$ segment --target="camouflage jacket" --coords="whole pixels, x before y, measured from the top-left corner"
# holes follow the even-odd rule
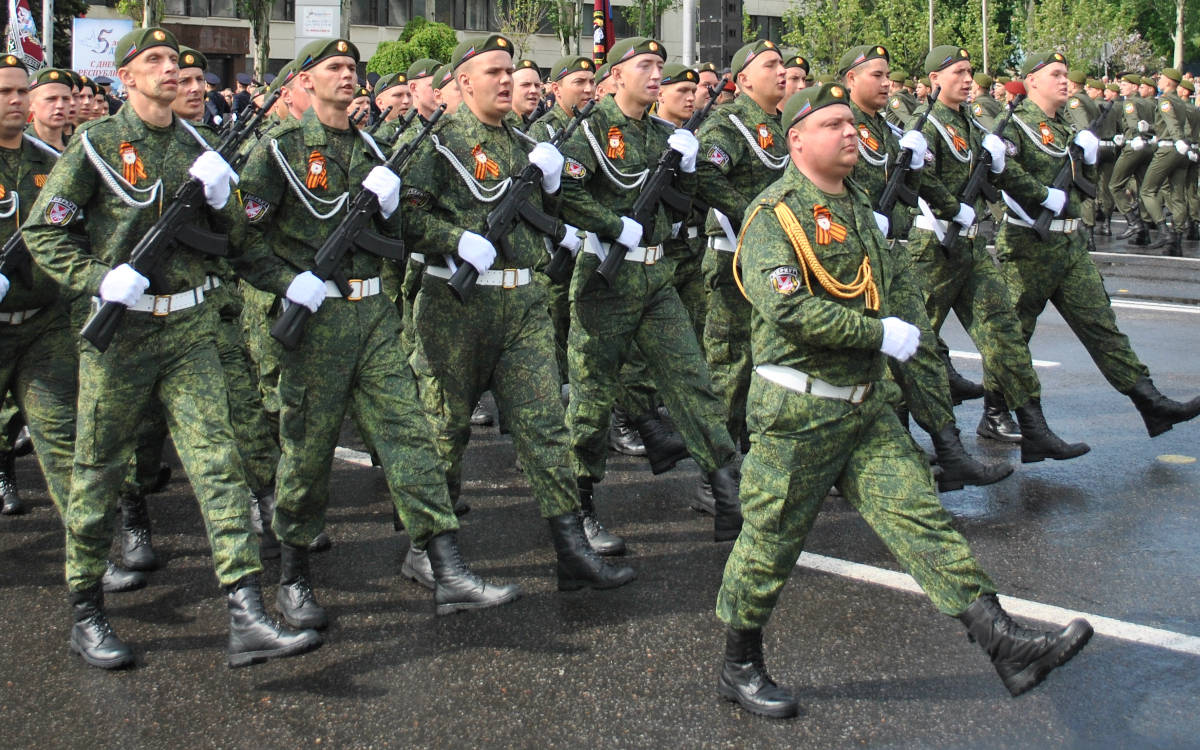
[[[282,296],[296,274],[313,268],[315,254],[331,231],[345,218],[350,201],[361,189],[361,182],[372,168],[385,161],[370,136],[354,128],[341,132],[322,124],[310,108],[300,120],[290,119],[265,134],[250,155],[241,173],[240,192],[243,210],[235,237],[244,250],[236,269],[256,288]],[[352,250],[347,253],[340,269],[347,278],[365,279],[380,276],[383,259],[370,253]],[[385,236],[400,237],[400,210],[386,220],[377,214],[374,228]]]
[[[566,127],[572,118],[572,115],[557,104],[529,126],[527,133],[539,142],[548,142],[561,130]]]
[[[1009,140],[1014,146],[1015,153],[1010,153],[1005,173],[1014,168],[1040,186],[1051,184],[1067,156],[1067,149],[1078,131],[1058,113],[1050,118],[1028,98],[1015,108],[1013,121],[1008,132]],[[1025,198],[1009,190],[1009,195],[1017,201],[1031,218],[1036,219],[1042,210],[1040,203],[1046,196],[1044,188],[1039,196],[1029,192]],[[1058,218],[1081,217],[1081,204],[1084,197],[1079,190],[1073,188],[1068,191],[1068,203]],[[1095,179],[1094,166],[1085,169],[1090,179]]]
[[[0,149],[0,219],[13,231],[24,224],[38,195],[58,157],[54,149],[32,135],[26,133],[18,150]],[[58,285],[38,264],[30,262],[32,285],[28,287],[17,274],[10,277],[11,287],[0,304],[0,312],[28,310],[44,307],[58,298]],[[4,234],[0,241],[7,241],[9,234]]]
[[[882,114],[868,115],[851,101],[851,109],[854,114],[859,135],[858,146],[859,158],[850,175],[855,184],[864,190],[874,205],[887,184],[901,149],[898,138]],[[892,225],[894,238],[906,236],[911,224],[911,210],[898,200],[889,219]],[[920,188],[920,170],[910,170],[905,177],[905,184],[915,192]]]
[[[1156,106],[1154,100],[1135,95],[1125,98],[1122,104],[1124,130],[1126,141],[1130,140],[1140,135],[1147,140],[1153,135],[1156,116]],[[1137,125],[1140,120],[1148,123],[1150,128],[1145,134],[1139,131]]]
[[[1005,106],[1000,102],[988,94],[982,94],[974,100],[971,106],[971,111],[975,119],[979,121],[984,127],[990,131],[996,120],[1004,110]]]
[[[1077,130],[1087,129],[1090,124],[1100,113],[1100,105],[1083,91],[1069,97],[1059,114]],[[1095,133],[1099,139],[1099,133]]]
[[[1187,122],[1186,105],[1175,91],[1158,97],[1154,125],[1154,129],[1159,138],[1174,140],[1178,139],[1189,140],[1190,128]]]
[[[132,249],[151,227],[184,181],[189,180],[188,169],[205,147],[209,135],[177,118],[166,128],[151,127],[139,118],[131,106],[123,106],[115,115],[82,124],[48,178],[23,228],[24,237],[38,264],[71,293],[95,295],[104,276],[112,267],[128,261]],[[151,283],[150,294],[174,293],[203,285],[208,274],[218,269],[218,258],[180,246],[171,252],[159,271],[160,284]],[[236,220],[236,203],[232,198],[220,212],[202,206],[195,221],[205,228],[226,231]],[[71,236],[72,230],[88,238],[87,248]]]
[[[743,94],[727,105],[712,111],[699,130],[700,149],[698,153],[696,198],[711,207],[706,224],[706,235],[725,236],[714,212],[718,211],[728,217],[736,239],[742,217],[755,196],[780,177],[790,160],[785,136],[778,113],[768,113],[750,97]]]
[[[914,95],[906,91],[902,91],[889,98],[887,108],[884,114],[886,121],[898,127],[903,127],[909,120],[912,114],[918,107],[918,101]]]

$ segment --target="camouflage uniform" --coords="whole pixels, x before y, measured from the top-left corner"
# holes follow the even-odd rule
[[[1063,119],[1072,126],[1075,131],[1088,129],[1090,124],[1100,113],[1100,105],[1089,97],[1083,90],[1069,97],[1061,112]],[[1091,231],[1095,224],[1096,212],[1096,198],[1085,198],[1081,208],[1081,216],[1084,227]],[[1099,185],[1097,185],[1097,198],[1099,198]],[[1094,132],[1098,139],[1102,136]]]
[[[1185,155],[1176,150],[1176,141],[1188,142],[1190,127],[1187,121],[1186,106],[1175,90],[1159,97],[1157,102],[1154,123],[1154,130],[1159,139],[1145,172],[1139,193],[1139,197],[1151,220],[1161,225],[1165,219],[1164,206],[1170,211],[1173,225],[1178,229],[1184,226],[1188,219],[1188,209],[1184,187],[1189,161]]]
[[[1141,183],[1146,169],[1155,152],[1153,145],[1149,142],[1141,150],[1135,150],[1131,142],[1136,138],[1141,137],[1148,141],[1152,139],[1155,108],[1154,101],[1133,94],[1119,104],[1123,115],[1123,131],[1124,146],[1114,166],[1110,184],[1110,188],[1117,209],[1129,219],[1137,209],[1142,220],[1149,220],[1149,215],[1138,199],[1136,187]],[[1145,122],[1149,130],[1139,128],[1139,122]]]
[[[913,94],[902,90],[889,98],[887,107],[884,113],[886,121],[898,127],[904,127],[919,106],[919,102]]]
[[[986,92],[976,97],[971,105],[971,111],[974,118],[986,129],[990,132],[994,126],[995,122],[1005,110],[1005,106]]]

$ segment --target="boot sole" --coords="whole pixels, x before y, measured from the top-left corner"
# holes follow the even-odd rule
[[[1047,459],[1058,460],[1068,460],[1085,455],[1090,451],[1090,446],[1079,452],[1073,452],[1068,455],[1061,455],[1038,453],[1031,453],[1027,454],[1023,449],[1021,459],[1024,464],[1041,462]]]
[[[458,612],[485,609],[501,606],[512,602],[519,598],[520,594],[520,590],[515,590],[505,596],[498,599],[485,602],[464,602],[436,604],[436,614],[440,616],[453,614]]]
[[[283,658],[300,655],[318,649],[323,643],[323,639],[319,637],[312,639],[308,639],[288,647],[279,649],[252,651],[229,655],[228,666],[233,669],[260,663],[276,658]]]
[[[795,718],[799,713],[799,703],[772,708],[766,708],[745,702],[735,690],[719,681],[717,687],[718,694],[726,700],[737,704],[743,709],[755,715],[767,718],[778,719]]]
[[[1010,436],[1004,435],[986,428],[978,427],[975,433],[979,436],[988,439],[1007,443],[1018,444],[1022,442],[1022,438],[1020,435]]]
[[[657,462],[651,462],[651,466],[652,474],[657,475],[665,473],[673,469],[677,463],[690,457],[690,454],[685,451],[679,454],[676,454],[668,458],[663,459]]]
[[[1068,627],[1070,638],[1065,638],[1060,648],[1046,655],[1016,674],[1004,681],[1007,688],[1012,696],[1016,697],[1039,685],[1051,671],[1064,664],[1075,656],[1090,640],[1095,631],[1090,624],[1082,620],[1075,620]]]
[[[961,478],[954,477],[948,480],[946,479],[944,473],[938,480],[938,492],[947,492],[961,490],[967,485],[976,486],[986,486],[1000,481],[1010,476],[1014,470],[1010,465],[1007,470],[994,478],[989,478],[985,481],[973,481],[968,478]]]
[[[606,590],[618,588],[635,580],[637,576],[635,571],[626,578],[616,579],[613,581],[603,583],[587,579],[564,579],[560,577],[558,580],[558,590],[563,592],[576,591],[586,588],[590,588],[596,590]]]
[[[108,670],[114,670],[127,668],[133,665],[135,660],[132,654],[122,657],[118,657],[106,660],[88,656],[76,643],[73,638],[70,643],[70,648],[72,652],[77,654],[88,664],[95,667]]]
[[[689,503],[689,507],[696,512],[710,516],[715,516],[715,509],[713,505],[704,503],[703,501],[693,499]]]
[[[142,579],[131,584],[118,587],[102,586],[103,592],[106,593],[124,593],[142,589],[148,585],[148,581],[143,577]]]

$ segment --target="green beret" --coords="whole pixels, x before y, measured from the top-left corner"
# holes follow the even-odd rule
[[[827,106],[839,104],[849,106],[849,100],[845,89],[841,85],[834,84],[825,86],[805,88],[799,91],[790,98],[784,108],[781,122],[787,130],[805,117],[819,109]]]
[[[357,63],[360,59],[358,49],[349,40],[339,39],[321,39],[309,43],[302,48],[296,59],[298,71],[307,71],[323,60],[334,57],[349,56]]]
[[[1104,84],[1102,81],[1095,79],[1087,79],[1084,85],[1088,88],[1103,90],[1104,88]]]
[[[810,71],[810,64],[807,59],[799,55],[794,55],[785,59],[785,68],[789,69],[794,68],[802,68],[806,74]]]
[[[697,71],[681,63],[669,63],[664,66],[660,86],[664,86],[681,83],[693,83],[698,84],[699,80],[699,75]]]
[[[292,60],[285,64],[276,75],[275,79],[269,88],[271,92],[282,87],[290,82],[294,77],[297,71],[297,60]]]
[[[457,45],[451,56],[450,64],[455,71],[463,63],[481,53],[498,50],[506,52],[511,56],[513,52],[512,41],[500,34],[491,35],[465,39]],[[409,79],[414,81],[413,68],[409,69]]]
[[[1177,83],[1179,83],[1182,79],[1182,74],[1180,70],[1175,68],[1164,68],[1159,74]]]
[[[516,61],[514,64],[514,71],[517,71],[531,69],[537,72],[539,77],[541,76],[540,70],[535,62],[529,59],[522,59]]]
[[[972,77],[975,84],[984,89],[990,89],[994,82],[992,78],[985,73],[977,73]]]
[[[406,73],[407,80],[410,82],[423,78],[432,76],[434,72],[442,63],[437,60],[429,58],[421,58],[411,64]]]
[[[1136,85],[1141,84],[1142,78],[1138,75],[1133,73],[1129,73],[1122,76],[1122,81]]]
[[[1068,61],[1060,52],[1052,51],[1043,51],[1029,55],[1022,64],[1020,71],[1022,76],[1024,77],[1036,72],[1048,65],[1056,63],[1060,63],[1066,66]]]
[[[611,64],[606,63],[597,67],[595,81],[598,86],[599,84],[611,76]]]
[[[610,66],[618,65],[636,56],[644,54],[656,54],[665,61],[667,56],[665,48],[661,43],[656,40],[645,37],[630,37],[616,42],[608,56]]]
[[[1194,92],[1195,88],[1194,82],[1190,80],[1180,78],[1182,79],[1178,82],[1179,88],[1183,89],[1189,92]]]
[[[432,84],[434,88],[440,90],[450,83],[455,80],[454,70],[448,63],[437,68],[433,75],[433,79]]]
[[[548,80],[553,81],[558,81],[570,74],[581,71],[595,73],[596,67],[593,60],[589,57],[578,55],[568,55],[557,60],[550,69]]]
[[[83,83],[81,77],[76,71],[68,69],[63,69],[70,81],[70,85],[77,90],[83,88]]]
[[[924,69],[926,73],[938,72],[962,60],[970,61],[970,55],[965,49],[951,45],[939,45],[930,50],[924,61]]]
[[[1067,79],[1071,82],[1080,85],[1084,85],[1086,82],[1086,72],[1076,69],[1068,70]]]
[[[135,29],[122,37],[116,44],[114,59],[116,67],[120,68],[127,64],[139,54],[150,48],[158,46],[166,46],[178,52],[179,48],[176,38],[167,30],[157,27]]]
[[[842,55],[839,61],[839,69],[838,74],[843,76],[854,67],[874,59],[881,59],[890,62],[890,56],[884,47],[876,45],[859,45],[851,48]]]
[[[998,76],[996,79],[996,83],[1003,85],[1009,83],[1011,80],[1011,78],[1007,76]]]
[[[836,77],[832,74],[828,73],[823,73],[816,76],[816,82],[820,84],[825,84],[832,83]]]
[[[1120,93],[1120,88],[1118,83],[1112,82],[1114,83],[1109,83],[1104,87],[1108,90]]]
[[[769,40],[760,40],[743,46],[733,55],[730,71],[731,78],[735,80],[738,74],[743,71],[748,64],[762,54],[768,52],[776,53],[782,60],[782,54],[775,43]]]
[[[370,96],[370,93],[365,86],[361,85],[356,85],[354,92],[354,98],[362,97],[366,96]]]
[[[1156,87],[1156,83],[1151,77],[1142,76],[1140,79],[1140,84],[1152,87]]]
[[[208,70],[208,62],[206,56],[202,53],[192,48],[181,45],[179,51],[180,55],[179,60],[179,69],[194,67],[203,70]]]
[[[903,84],[907,85],[909,74],[905,69],[901,68],[896,68],[891,70],[888,77],[892,82]]]
[[[377,81],[375,88],[375,92],[376,96],[380,95],[386,90],[395,86],[407,84],[407,75],[403,72],[397,72],[386,75]]]
[[[17,68],[22,70],[28,72],[27,68],[20,58],[11,54],[6,54],[0,57],[0,68]]]
[[[709,62],[700,63],[696,68],[697,72],[711,72],[720,77],[720,71],[714,63]]]
[[[918,82],[931,89],[932,85],[930,79],[927,77],[922,77]]]
[[[29,89],[32,90],[42,85],[53,84],[61,84],[72,88],[72,78],[68,70],[57,68],[45,68],[38,71],[30,82]],[[19,67],[17,66],[5,66],[8,67]]]

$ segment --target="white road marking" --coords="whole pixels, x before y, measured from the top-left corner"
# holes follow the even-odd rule
[[[335,458],[350,463],[362,466],[368,467],[372,466],[371,458],[369,454],[339,446],[335,448]]]
[[[981,361],[982,359],[981,355],[976,352],[972,352],[956,350],[950,350],[951,357]],[[1061,366],[1061,363],[1056,361],[1033,359],[1032,364],[1036,367],[1045,367],[1045,368]]]
[[[1111,301],[1111,307],[1118,308],[1136,309],[1162,312],[1200,314],[1200,305],[1191,305],[1121,299],[1115,299]]]
[[[1097,634],[1194,656],[1200,656],[1200,637],[1175,632],[1010,596],[1000,595],[1001,604],[1011,615],[1064,626],[1073,619],[1082,617],[1089,621]],[[803,552],[797,566],[910,593],[925,595],[911,575],[830,557]]]

